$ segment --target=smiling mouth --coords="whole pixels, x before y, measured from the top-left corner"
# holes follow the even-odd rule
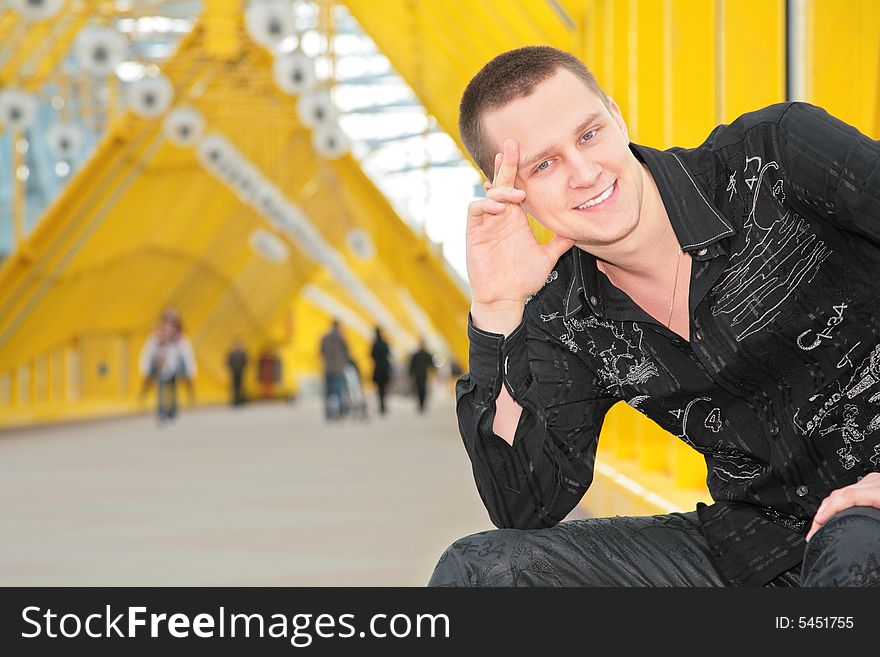
[[[612,185],[599,195],[591,199],[576,207],[575,209],[581,210],[590,208],[600,204],[607,200],[613,193],[616,187],[616,180]]]

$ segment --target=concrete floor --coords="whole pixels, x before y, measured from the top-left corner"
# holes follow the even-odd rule
[[[443,549],[458,537],[491,527],[477,492],[457,429],[451,396],[435,396],[426,416],[418,416],[411,399],[393,398],[388,417],[326,426],[316,399],[287,404],[255,404],[240,408],[185,409],[177,424],[160,430],[151,416],[0,432],[0,586],[424,586]]]

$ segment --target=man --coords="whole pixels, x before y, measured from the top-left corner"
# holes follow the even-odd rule
[[[371,355],[373,362],[373,370],[372,379],[376,385],[379,413],[381,415],[385,415],[387,410],[386,403],[386,396],[388,384],[391,378],[390,348],[388,344],[385,340],[380,327],[376,325],[375,330],[375,337],[371,349]]]
[[[349,351],[348,346],[342,334],[338,320],[334,319],[331,328],[322,338],[320,344],[320,352],[324,363],[325,385],[325,417],[329,422],[338,419],[346,415],[348,410],[347,399],[348,395],[346,387],[344,369],[349,360]]]
[[[621,112],[578,59],[549,47],[530,47],[504,53],[486,65],[469,84],[461,101],[460,130],[465,144],[488,178],[486,198],[470,204],[467,229],[467,266],[472,289],[470,371],[457,384],[459,426],[481,496],[497,529],[461,539],[443,553],[430,585],[814,586],[880,584],[880,321],[880,290],[872,281],[880,256],[880,145],[807,103],[778,104],[718,127],[699,148],[662,151],[631,144]],[[630,403],[705,456],[713,503],[688,513],[641,518],[598,518],[562,522],[591,484],[597,439],[605,413],[619,399]],[[527,212],[557,235],[547,245],[538,244],[528,227]]]
[[[409,372],[411,381],[416,394],[418,413],[423,414],[426,409],[426,403],[428,388],[428,379],[429,373],[434,367],[433,360],[433,356],[426,350],[424,340],[420,340],[417,350],[412,355],[410,359]]]
[[[227,356],[227,365],[230,371],[231,379],[231,405],[235,407],[239,406],[245,403],[245,399],[243,387],[244,373],[248,360],[247,354],[244,344],[240,338],[236,337]]]

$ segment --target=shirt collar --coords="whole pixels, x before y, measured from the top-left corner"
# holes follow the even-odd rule
[[[663,151],[631,143],[630,147],[635,156],[647,166],[657,186],[675,232],[683,250],[698,255],[700,250],[734,234],[734,227],[710,202],[676,153],[669,151]]]
[[[647,166],[657,186],[671,223],[682,249],[698,260],[706,260],[721,254],[719,241],[736,233],[733,227],[709,201],[681,160],[674,152],[659,150],[631,143],[630,148],[636,157]],[[569,291],[566,305],[569,314],[579,309],[583,303],[578,299],[580,294],[594,314],[600,317],[604,315],[604,308],[594,256],[574,246],[574,283]]]

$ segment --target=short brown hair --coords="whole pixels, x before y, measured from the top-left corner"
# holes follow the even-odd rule
[[[494,158],[496,146],[488,143],[482,121],[485,111],[502,107],[513,100],[531,94],[536,86],[552,76],[561,68],[567,69],[584,82],[603,102],[608,107],[608,99],[593,75],[579,59],[570,53],[548,46],[527,46],[505,52],[492,59],[470,80],[462,96],[459,109],[459,131],[463,142],[470,155],[490,181],[494,172]]]

